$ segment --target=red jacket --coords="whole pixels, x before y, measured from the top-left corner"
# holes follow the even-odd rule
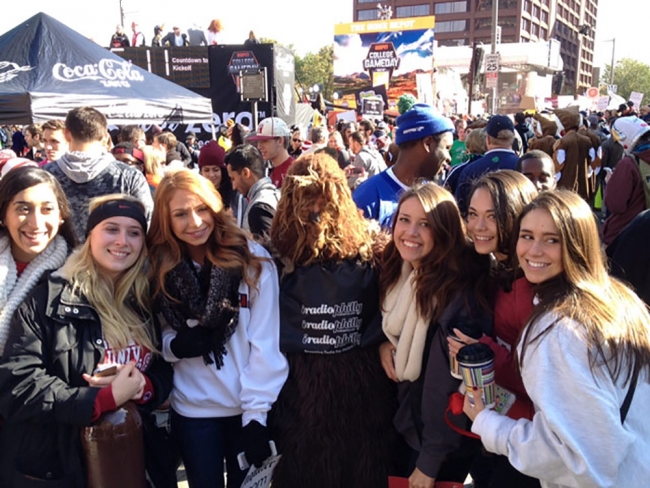
[[[516,396],[516,402],[506,414],[513,419],[525,418],[532,419],[534,412],[534,407],[525,389],[520,373],[513,356],[520,333],[526,325],[534,307],[533,303],[534,293],[532,286],[524,277],[514,281],[511,292],[506,292],[500,289],[495,297],[493,337],[483,336],[480,342],[487,344],[495,352],[495,378],[497,384],[513,392]]]
[[[604,243],[609,245],[620,232],[640,213],[645,209],[645,197],[642,179],[637,164],[632,157],[626,155],[617,165],[606,186],[604,204],[611,214],[603,224],[601,232]]]

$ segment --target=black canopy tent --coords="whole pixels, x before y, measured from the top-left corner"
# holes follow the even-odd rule
[[[53,118],[64,119],[70,109],[81,106],[93,106],[106,116],[109,124],[147,124],[167,122],[184,123],[213,123],[211,101],[134,65],[98,45],[46,14],[39,13],[0,36],[0,124],[19,124],[40,123]]]

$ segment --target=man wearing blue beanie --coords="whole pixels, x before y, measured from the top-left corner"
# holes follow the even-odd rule
[[[435,112],[430,105],[418,103],[395,120],[397,125],[395,142],[399,148],[399,153],[395,164],[386,170],[370,178],[354,191],[353,198],[357,206],[362,209],[366,218],[378,220],[382,228],[390,228],[393,215],[402,192],[407,189],[418,179],[433,180],[443,165],[451,160],[449,151],[453,143],[454,126],[451,120]]]

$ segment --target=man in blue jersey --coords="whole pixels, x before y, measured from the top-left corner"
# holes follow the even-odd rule
[[[426,104],[415,104],[411,109],[397,118],[395,141],[399,148],[399,154],[394,165],[364,182],[354,191],[353,198],[357,206],[363,211],[366,218],[378,220],[382,228],[389,228],[401,194],[406,189],[419,179],[432,180],[439,172],[444,163],[448,163],[451,159],[449,151],[453,143],[454,126],[451,120],[436,113],[432,107]]]

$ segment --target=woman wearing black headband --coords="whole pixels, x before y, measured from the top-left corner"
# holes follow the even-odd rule
[[[79,433],[103,414],[114,410],[131,400],[149,409],[166,400],[171,384],[171,370],[157,353],[158,346],[151,318],[148,281],[144,270],[147,259],[145,237],[147,226],[143,205],[134,198],[123,195],[108,195],[91,201],[85,243],[23,303],[14,317],[0,367],[0,414],[6,419],[0,434],[0,487],[28,487],[37,480],[58,481],[55,485],[74,488],[86,486]],[[116,365],[116,373],[102,377],[94,374],[98,366]],[[114,466],[117,472],[124,466]]]

